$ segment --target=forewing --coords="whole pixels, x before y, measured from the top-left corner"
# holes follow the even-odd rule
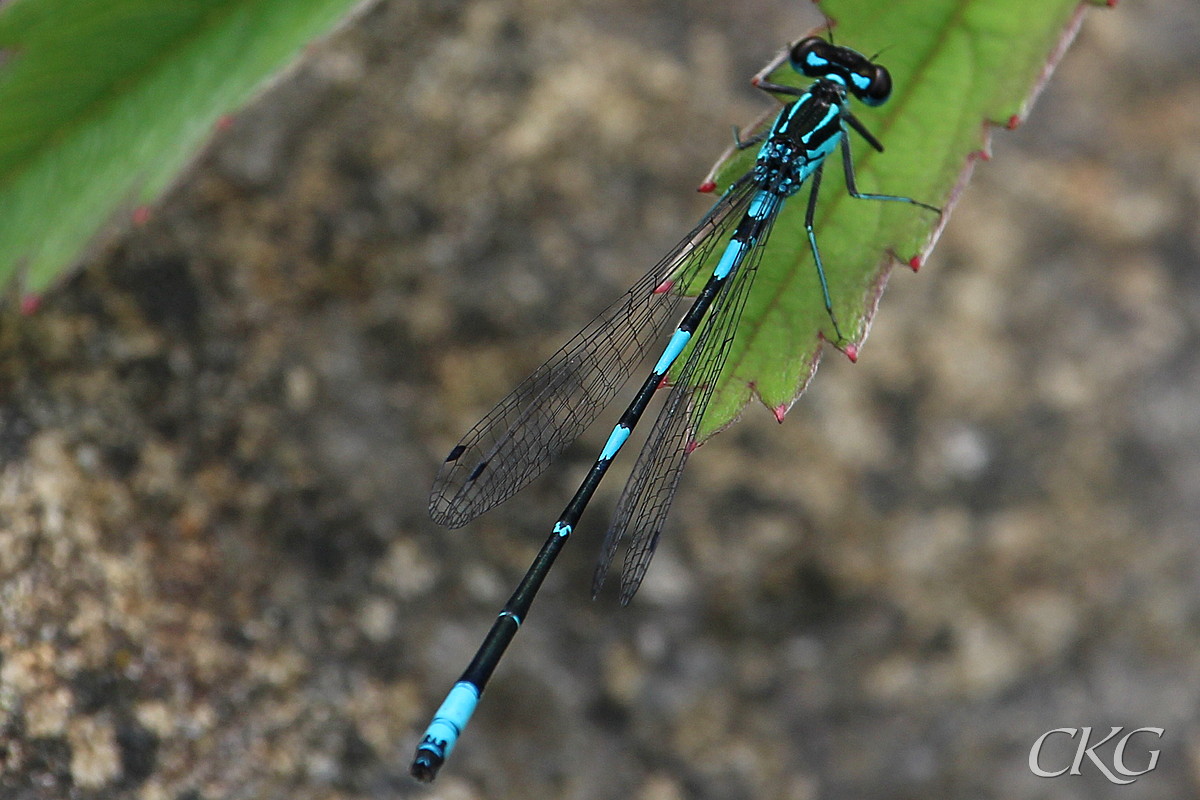
[[[778,212],[777,208],[766,223],[755,246],[731,275],[701,326],[688,356],[639,456],[620,499],[605,540],[593,582],[593,593],[598,592],[621,540],[628,531],[630,538],[622,575],[620,602],[627,605],[637,591],[655,551],[687,458],[696,446],[699,427],[736,335],[743,308],[751,289],[765,243]]]
[[[451,528],[460,527],[513,495],[535,478],[580,435],[622,387],[635,366],[658,339],[679,298],[711,260],[714,246],[725,238],[746,207],[754,185],[748,176],[736,184],[718,200],[697,226],[615,303],[608,307],[507,396],[463,437],[439,469],[430,497],[429,511],[434,521]]]

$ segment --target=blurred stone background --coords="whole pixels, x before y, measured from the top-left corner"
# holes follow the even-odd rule
[[[831,357],[783,426],[757,407],[692,458],[662,547],[632,607],[587,596],[595,548],[623,478],[614,476],[562,558],[443,776],[429,789],[405,774],[418,735],[506,598],[606,433],[601,423],[545,478],[462,532],[438,530],[425,516],[426,491],[441,456],[483,412],[685,232],[707,205],[692,190],[730,134],[766,106],[746,79],[812,20],[795,0],[677,1],[430,0],[386,3],[310,53],[302,67],[220,133],[193,173],[136,229],[118,239],[28,318],[8,309],[0,322],[0,782],[3,798],[636,798],[1162,798],[1200,792],[1200,271],[1200,5],[1186,0],[1093,11],[1025,127],[996,135],[994,160],[981,166],[926,269],[895,272],[858,366]],[[1080,777],[1036,779],[1026,766],[1032,742],[1052,727],[1164,727],[1157,770],[1117,787],[1087,763]],[[1047,768],[1072,758],[1064,738],[1044,752]],[[1144,765],[1146,747],[1133,740],[1128,763]]]

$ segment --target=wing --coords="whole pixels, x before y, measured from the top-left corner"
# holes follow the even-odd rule
[[[688,456],[697,447],[696,436],[707,405],[715,390],[731,346],[768,237],[779,211],[780,204],[766,221],[757,244],[747,255],[725,286],[709,313],[641,452],[623,492],[605,538],[593,582],[593,594],[598,593],[622,538],[628,531],[630,540],[624,563],[620,596],[621,605],[627,605],[638,589],[654,553]]]
[[[621,388],[646,351],[659,338],[679,299],[709,265],[715,246],[727,236],[744,211],[753,192],[754,183],[748,175],[734,184],[713,206],[698,225],[624,295],[595,318],[476,424],[450,453],[438,472],[430,497],[429,510],[434,521],[451,528],[460,527],[513,495],[535,478],[582,433]]]

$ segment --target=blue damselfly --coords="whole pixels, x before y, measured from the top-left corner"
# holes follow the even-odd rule
[[[788,49],[754,80],[759,89],[789,98],[770,126],[745,141],[734,135],[737,149],[760,146],[753,168],[731,184],[696,227],[622,297],[593,320],[480,421],[448,455],[436,479],[429,506],[435,522],[458,528],[516,493],[536,477],[579,436],[624,385],[631,372],[658,339],[683,293],[707,277],[647,378],[613,430],[601,452],[467,668],[436,713],[417,750],[410,772],[421,781],[432,781],[470,717],[485,686],[528,611],[537,592],[613,460],[660,387],[671,389],[629,478],[607,532],[593,580],[593,593],[598,591],[625,535],[629,536],[621,582],[620,603],[629,603],[644,577],[689,454],[695,449],[699,427],[733,340],[765,246],[782,206],[809,181],[810,187],[805,223],[825,305],[839,345],[854,355],[836,320],[813,223],[825,159],[840,147],[848,191],[854,198],[904,202],[939,213],[939,209],[907,197],[858,192],[846,125],[879,152],[884,147],[849,110],[848,96],[875,107],[889,98],[893,84],[887,70],[856,51],[811,35]],[[786,58],[797,72],[815,81],[803,89],[771,82],[767,78]]]

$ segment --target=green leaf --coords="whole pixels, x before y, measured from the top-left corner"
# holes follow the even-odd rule
[[[158,197],[207,137],[220,117],[246,101],[257,86],[292,59],[306,42],[326,31],[360,0],[39,0],[17,0],[0,8],[0,289],[19,273],[29,291],[40,291],[65,269],[81,258],[85,247],[102,233],[109,222]]]
[[[824,175],[815,226],[836,315],[846,340],[837,346],[853,355],[863,340],[891,267],[900,262],[922,263],[979,154],[988,150],[989,125],[1015,125],[1076,30],[1084,8],[1077,0],[824,0],[819,7],[833,21],[835,41],[869,55],[884,49],[879,61],[891,72],[894,88],[890,101],[874,110],[856,103],[855,114],[887,149],[877,153],[850,131],[858,187],[861,192],[906,195],[944,209],[943,217],[908,204],[853,199],[847,194],[838,153],[832,156]],[[755,395],[780,418],[805,389],[819,360],[823,340],[837,341],[824,306],[803,223],[807,196],[803,190],[788,202],[776,223],[732,347],[703,420],[698,440],[702,441],[733,421]],[[730,155],[715,175],[721,191],[753,165],[755,148]],[[771,75],[773,82],[803,85],[808,81],[785,65]]]

